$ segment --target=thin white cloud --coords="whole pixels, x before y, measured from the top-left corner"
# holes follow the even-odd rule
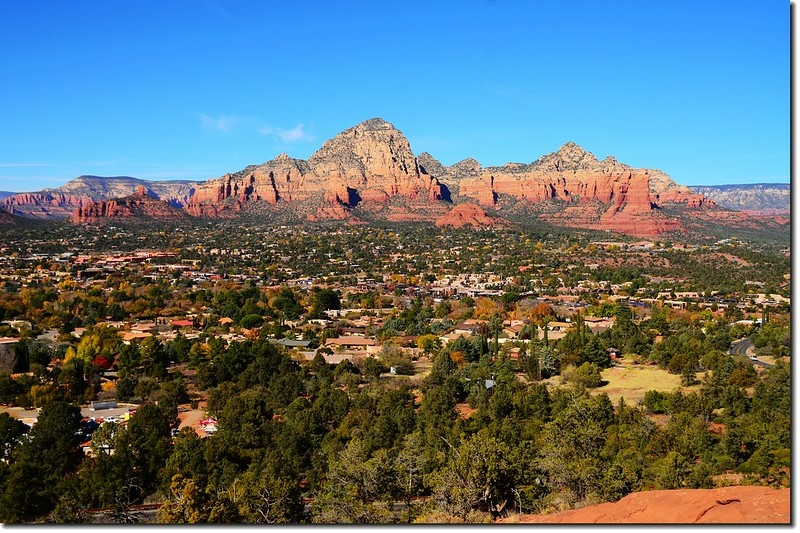
[[[268,126],[263,127],[259,129],[259,133],[266,136],[272,136],[277,137],[282,141],[289,144],[304,141],[308,141],[313,140],[313,136],[306,131],[303,124],[298,124],[293,128],[288,130],[281,128],[275,128]]]
[[[0,163],[0,167],[6,168],[29,167],[50,167],[55,165],[51,163]]]
[[[202,128],[208,132],[216,132],[231,133],[235,125],[240,121],[240,117],[224,115],[217,118],[212,117],[201,113],[197,113],[197,117],[199,118]]]
[[[78,162],[73,164],[81,167],[100,166],[116,166],[120,164],[119,162],[112,160],[98,160],[92,161]]]
[[[209,133],[219,133],[230,134],[242,132],[254,132],[264,136],[275,138],[286,144],[291,144],[299,142],[315,140],[313,136],[306,129],[302,122],[289,129],[273,126],[258,118],[254,117],[235,115],[222,115],[215,117],[200,113],[196,113],[202,128]]]

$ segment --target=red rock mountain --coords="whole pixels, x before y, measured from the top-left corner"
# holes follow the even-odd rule
[[[481,225],[501,223],[502,218],[486,215],[488,208],[502,216],[511,203],[525,203],[541,211],[537,216],[544,221],[569,226],[612,230],[637,235],[653,235],[681,229],[680,222],[663,214],[660,209],[665,203],[691,209],[712,208],[714,203],[676,183],[659,171],[632,168],[609,157],[601,161],[572,142],[530,164],[514,164],[484,168],[474,159],[467,159],[447,168],[425,152],[417,159],[404,135],[389,123],[376,117],[346,130],[327,142],[306,161],[294,159],[282,154],[273,160],[199,185],[187,205],[187,211],[196,216],[233,216],[239,211],[255,204],[266,203],[277,208],[298,207],[306,220],[353,220],[356,207],[369,218],[377,217],[392,221],[425,220],[441,225]],[[475,205],[480,206],[482,214],[475,218]],[[451,209],[457,209],[449,218],[444,215]],[[474,207],[457,207],[462,201]]]
[[[341,208],[352,208],[361,203],[370,210],[398,196],[429,205],[442,199],[442,185],[420,168],[406,138],[389,123],[379,119],[372,119],[346,130],[329,140],[306,161],[291,158],[284,154],[262,165],[248,167],[242,171],[209,181],[197,187],[187,206],[187,211],[194,215],[225,216],[225,211],[237,211],[254,202],[265,202],[274,206],[308,203],[316,207],[306,217],[318,217],[332,210],[336,218],[342,218]]]
[[[150,196],[144,186],[140,186],[134,195],[122,198],[93,202],[78,208],[73,214],[71,220],[75,224],[87,223],[124,218],[129,219],[134,218],[138,220],[172,220],[190,217],[185,212],[172,206],[167,202],[155,199]]]
[[[72,212],[74,220],[83,222],[108,216],[137,216],[132,204],[109,200],[129,195],[133,184],[147,185],[148,194],[183,209],[177,212],[199,217],[225,217],[254,216],[263,221],[367,223],[377,221],[404,222],[478,226],[530,222],[531,218],[563,226],[615,231],[640,236],[654,236],[673,231],[701,231],[711,222],[719,220],[736,227],[759,227],[765,223],[717,207],[711,200],[680,185],[658,170],[632,168],[609,156],[601,161],[571,142],[529,164],[515,163],[483,168],[475,159],[466,159],[447,167],[425,152],[417,158],[405,136],[391,124],[377,117],[349,128],[324,143],[308,160],[295,159],[283,153],[271,161],[203,182],[145,182],[131,178],[79,178],[58,189],[15,195],[2,202],[6,210],[27,216],[57,218]]]
[[[80,176],[60,187],[36,192],[14,194],[3,200],[0,204],[6,211],[30,218],[54,219],[70,217],[76,209],[96,201],[124,197],[135,193],[138,187],[145,187],[153,197],[167,202],[176,207],[183,207],[194,190],[196,182],[182,181],[150,181],[124,176],[114,177]]]
[[[594,155],[569,141],[556,152],[544,156],[530,164],[507,164],[503,166],[482,168],[475,160],[464,160],[446,171],[458,184],[458,194],[463,197],[471,197],[481,205],[502,210],[512,200],[544,206],[558,206],[558,209],[544,209],[539,218],[548,222],[568,226],[617,231],[637,235],[653,235],[681,229],[680,223],[658,211],[664,204],[673,204],[692,209],[715,206],[713,202],[675,183],[666,175],[658,171],[632,168],[617,161],[611,156],[599,162]]]
[[[3,200],[3,208],[10,213],[33,218],[62,218],[71,214],[77,208],[93,202],[92,198],[88,196],[82,196],[42,191],[44,192],[21,193],[11,196]]]

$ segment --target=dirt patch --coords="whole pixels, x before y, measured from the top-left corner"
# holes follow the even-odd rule
[[[190,409],[188,405],[179,406],[178,417],[180,421],[179,429],[186,427],[192,427],[199,436],[203,437],[207,435],[200,427],[199,422],[206,417],[206,413],[204,409]]]
[[[602,371],[601,378],[607,384],[593,390],[597,394],[605,392],[615,405],[622,396],[628,404],[636,404],[643,400],[646,393],[651,390],[662,392],[671,392],[677,389],[682,389],[680,376],[668,372],[657,367],[642,365],[626,365],[622,366],[616,366]]]
[[[746,267],[753,266],[749,262],[729,253],[724,253],[718,252],[720,253],[715,253],[707,254],[708,257],[720,257],[725,259],[729,261],[740,265]]]
[[[458,415],[458,418],[465,420],[469,418],[473,414],[478,410],[471,407],[467,403],[462,403],[456,405],[455,409]]]
[[[423,356],[412,362],[414,370],[414,377],[420,379],[420,380],[426,378],[430,373],[432,365],[432,361],[430,357]]]

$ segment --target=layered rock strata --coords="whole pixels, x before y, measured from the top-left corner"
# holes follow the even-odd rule
[[[71,218],[72,222],[78,224],[89,223],[120,218],[146,220],[171,220],[188,218],[187,214],[182,210],[176,208],[165,202],[150,197],[145,187],[140,186],[134,195],[122,198],[89,203],[76,209]]]

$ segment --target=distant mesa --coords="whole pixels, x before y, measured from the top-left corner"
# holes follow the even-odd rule
[[[157,198],[165,201],[177,208],[183,208],[193,192],[197,182],[187,181],[149,181],[126,176],[110,177],[88,176],[80,176],[60,187],[34,192],[14,194],[2,200],[0,204],[6,211],[29,218],[52,219],[70,218],[77,208],[99,201],[124,197],[135,193],[138,187],[144,186]]]
[[[121,198],[92,202],[77,208],[70,219],[76,224],[81,224],[103,222],[118,219],[135,219],[140,221],[161,220],[178,220],[191,218],[185,211],[172,206],[167,202],[155,199],[150,194],[144,185],[139,185],[134,194]]]
[[[632,168],[609,156],[601,161],[572,141],[530,163],[512,163],[487,168],[471,157],[447,167],[426,151],[416,157],[406,137],[389,122],[375,117],[347,129],[322,144],[308,160],[296,159],[282,153],[270,161],[202,182],[147,181],[129,177],[104,178],[84,175],[59,188],[10,196],[0,203],[6,211],[27,217],[48,219],[69,217],[80,224],[109,218],[177,218],[183,216],[206,218],[233,218],[250,215],[267,224],[275,221],[360,223],[377,222],[420,222],[444,226],[479,227],[529,223],[538,221],[565,226],[618,232],[640,236],[656,236],[663,233],[684,231],[694,220],[705,221],[719,219],[734,226],[757,223],[745,214],[728,212],[705,195],[678,184],[658,170]],[[150,200],[167,204],[172,210],[140,198],[144,189]]]
[[[717,204],[728,209],[744,212],[753,215],[789,215],[791,210],[791,185],[787,183],[759,183],[757,184],[737,184],[713,186],[699,186],[689,187],[692,191],[714,199]]]

